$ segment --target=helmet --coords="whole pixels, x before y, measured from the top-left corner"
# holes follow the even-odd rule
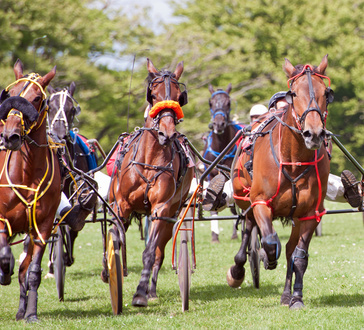
[[[268,111],[267,107],[262,104],[257,104],[253,106],[250,111],[250,116],[259,116],[264,114],[268,112]]]
[[[275,93],[271,98],[269,101],[268,108],[269,109],[279,100],[283,98],[285,98],[285,97],[287,93],[286,91],[282,91]]]

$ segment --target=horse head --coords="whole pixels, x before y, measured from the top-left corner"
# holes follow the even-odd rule
[[[222,134],[226,128],[230,120],[230,109],[231,111],[230,102],[230,96],[229,94],[232,88],[231,82],[225,91],[221,89],[214,90],[212,84],[208,87],[211,94],[211,97],[209,101],[210,110],[212,125],[213,126],[209,125],[213,130],[215,134]]]
[[[307,64],[294,66],[286,58],[283,68],[288,78],[288,86],[290,89],[287,94],[286,99],[290,106],[294,120],[303,138],[307,149],[312,150],[320,149],[322,143],[326,136],[326,127],[327,107],[329,103],[333,101],[333,92],[330,88],[330,79],[324,75],[328,62],[326,54],[318,67]],[[328,79],[329,83],[327,88],[322,78]]]
[[[75,83],[73,81],[70,86],[62,89],[59,88],[55,89],[48,85],[48,90],[50,94],[48,101],[49,110],[48,113],[48,121],[49,131],[57,135],[61,139],[65,138],[73,124],[74,119],[81,111],[77,101],[73,97],[76,87]]]
[[[147,59],[148,78],[147,99],[151,107],[148,118],[147,117],[146,127],[152,127],[158,131],[158,140],[160,145],[164,146],[168,146],[176,139],[177,135],[176,126],[183,117],[183,113],[181,107],[187,103],[187,92],[184,84],[178,82],[179,79],[183,71],[183,62],[179,62],[174,72],[166,71],[167,70],[159,71],[157,70],[150,59]],[[184,87],[185,91],[181,91],[180,85]]]
[[[43,124],[47,111],[46,95],[45,90],[50,81],[53,79],[56,73],[56,66],[43,77],[35,73],[23,75],[23,63],[18,59],[14,66],[14,70],[16,81],[9,85],[2,93],[0,99],[1,103],[0,110],[0,119],[5,121],[1,138],[2,143],[7,149],[16,151],[20,149],[24,140],[30,132],[34,132]]]

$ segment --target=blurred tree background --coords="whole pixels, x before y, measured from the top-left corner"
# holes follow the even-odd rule
[[[44,74],[57,64],[57,76],[52,82],[52,87],[64,87],[75,81],[77,87],[75,97],[80,104],[82,111],[76,124],[82,134],[99,140],[107,153],[122,132],[133,130],[135,126],[142,126],[146,91],[146,57],[150,58],[156,67],[173,71],[178,61],[184,61],[185,69],[180,81],[187,84],[190,102],[184,107],[185,119],[179,128],[200,150],[203,146],[202,135],[207,134],[210,118],[208,100],[210,95],[208,85],[224,89],[232,82],[232,113],[242,122],[248,122],[250,107],[255,103],[267,104],[269,99],[276,91],[287,90],[286,78],[281,66],[287,57],[293,65],[309,63],[318,65],[325,54],[329,54],[329,65],[326,73],[331,79],[336,101],[329,106],[328,129],[339,136],[340,140],[360,163],[364,164],[363,136],[364,118],[364,22],[362,18],[364,0],[218,0],[190,0],[170,1],[177,23],[159,23],[155,29],[157,18],[150,14],[150,8],[137,7],[130,13],[117,6],[118,0],[102,0],[98,1],[78,0],[19,1],[1,0],[0,17],[0,67],[2,74],[0,85],[3,89],[14,80],[13,66],[17,58],[21,59],[27,72],[33,71]],[[338,174],[345,168],[354,169],[338,149],[334,147],[331,172]]]

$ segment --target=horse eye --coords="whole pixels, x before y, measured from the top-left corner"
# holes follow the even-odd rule
[[[32,101],[34,102],[38,102],[42,99],[40,98],[42,97],[39,96],[35,97],[36,98]]]

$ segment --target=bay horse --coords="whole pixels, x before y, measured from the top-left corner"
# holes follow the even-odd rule
[[[72,81],[70,85],[63,88],[54,88],[49,85],[48,88],[49,96],[47,100],[49,108],[48,115],[48,132],[60,140],[65,141],[68,152],[64,158],[68,162],[72,162],[74,167],[86,173],[96,167],[97,163],[95,155],[88,149],[86,145],[82,148],[79,135],[71,130],[74,124],[74,120],[81,111],[79,104],[74,97],[74,93],[76,89],[76,84]],[[67,234],[70,239],[70,253],[65,253],[65,264],[70,267],[74,261],[73,253],[74,242],[78,235],[78,231],[73,230],[67,225]],[[63,191],[68,199],[73,193],[72,187],[75,179],[68,174],[70,173],[64,173],[65,177],[63,183]],[[52,261],[50,261],[49,273],[52,274]],[[69,155],[70,159],[66,156]]]
[[[230,94],[232,87],[231,82],[225,90],[221,89],[214,90],[213,86],[209,85],[208,89],[211,94],[209,101],[211,120],[209,127],[211,130],[206,139],[203,151],[203,156],[206,160],[213,161],[218,157],[228,144],[235,136],[238,131],[243,127],[230,119],[231,101]],[[219,164],[224,165],[230,168],[234,159],[237,148],[235,145],[222,159]],[[211,220],[212,242],[218,242],[218,220]],[[207,177],[209,181],[215,177],[219,173],[217,169],[213,169]],[[233,234],[232,239],[237,237],[235,225],[233,227]],[[212,210],[211,214],[216,214],[218,213]]]
[[[37,291],[41,281],[41,263],[47,241],[51,234],[57,208],[59,204],[61,195],[61,178],[59,164],[54,149],[50,147],[46,130],[46,117],[48,108],[45,101],[46,97],[45,89],[56,74],[56,66],[43,77],[35,73],[23,75],[23,63],[18,59],[14,66],[14,70],[16,81],[9,85],[1,94],[0,118],[3,123],[1,138],[0,161],[1,172],[0,179],[0,285],[10,285],[14,266],[14,258],[9,243],[13,240],[16,233],[27,233],[31,238],[27,251],[27,255],[20,265],[19,270],[20,300],[16,320],[25,319],[30,322],[37,321]]]
[[[262,235],[260,255],[266,269],[275,269],[281,252],[281,244],[272,224],[272,219],[279,218],[293,221],[291,234],[286,246],[287,275],[285,285],[280,304],[287,305],[292,309],[303,308],[303,277],[308,265],[308,252],[309,244],[316,227],[325,213],[324,204],[330,167],[329,157],[325,146],[328,135],[326,128],[327,106],[333,99],[333,93],[330,87],[326,87],[324,79],[330,79],[324,75],[328,64],[327,54],[317,67],[309,64],[293,66],[287,58],[283,66],[288,79],[289,90],[286,96],[289,106],[281,115],[273,113],[259,126],[253,126],[253,141],[247,148],[243,148],[233,172],[233,181],[234,197],[237,205],[247,213],[246,225],[240,249],[235,258],[235,264],[228,270],[227,277],[228,284],[233,287],[237,287],[244,281],[247,242],[253,225],[257,224]],[[254,161],[252,171],[248,171],[245,165],[250,160]],[[294,273],[295,279],[292,293],[292,279]]]
[[[147,99],[151,108],[146,118],[144,127],[140,128],[136,134],[130,136],[129,141],[122,149],[115,163],[118,167],[116,175],[112,177],[109,195],[109,202],[115,201],[114,206],[115,211],[124,222],[129,224],[129,217],[135,214],[151,215],[152,223],[150,230],[149,239],[143,254],[143,268],[140,281],[132,300],[132,306],[145,307],[148,303],[148,298],[157,298],[156,289],[158,273],[163,263],[165,246],[172,236],[173,225],[188,194],[194,170],[188,163],[182,135],[176,131],[176,127],[183,115],[181,107],[187,103],[187,90],[181,91],[180,87],[185,85],[178,82],[183,70],[183,62],[178,63],[174,72],[157,70],[150,59],[147,59],[148,78]],[[149,287],[151,273],[152,271],[152,279]]]

